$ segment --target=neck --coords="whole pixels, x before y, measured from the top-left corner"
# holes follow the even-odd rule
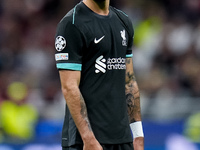
[[[110,0],[107,0],[100,2],[97,0],[83,0],[83,3],[88,7],[94,12],[100,15],[102,15],[107,16],[109,13],[109,6]]]

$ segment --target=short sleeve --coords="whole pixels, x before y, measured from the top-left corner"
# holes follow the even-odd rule
[[[75,25],[70,22],[66,21],[67,20],[62,20],[58,25],[55,38],[55,48],[56,50],[55,55],[56,65],[57,69],[61,69],[72,70],[81,71],[82,65],[82,57],[83,41],[83,37],[81,33]]]
[[[126,57],[132,57],[133,56],[132,51],[133,44],[134,32],[132,23],[129,19],[128,28],[128,37],[129,35],[128,39],[128,43],[127,48]]]

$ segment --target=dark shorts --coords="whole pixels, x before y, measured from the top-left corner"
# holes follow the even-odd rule
[[[133,143],[131,142],[132,143],[118,144],[113,144],[115,145],[108,144],[104,144],[102,145],[103,149],[104,150],[134,150],[133,147]],[[83,145],[72,145],[74,146],[67,147],[63,147],[62,150],[83,150]]]

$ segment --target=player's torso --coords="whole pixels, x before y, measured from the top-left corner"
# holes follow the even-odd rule
[[[85,11],[84,13],[80,12],[76,17],[77,21],[75,21],[75,25],[77,26],[84,36],[85,46],[82,52],[83,53],[82,62],[83,60],[82,68],[82,72],[87,71],[84,73],[88,74],[88,71],[95,75],[96,74],[109,72],[115,70],[124,70],[126,69],[125,65],[125,61],[128,41],[128,36],[129,38],[128,33],[124,24],[120,19],[113,11],[111,8],[108,16],[101,16],[97,14],[96,14],[87,8],[85,8],[86,13]]]
[[[125,95],[125,79],[126,61],[126,57],[127,47],[129,39],[128,32],[125,25],[115,13],[111,8],[109,16],[101,16],[94,13],[82,4],[81,8],[77,8],[74,17],[74,22],[75,26],[79,29],[83,37],[84,43],[82,51],[82,66],[81,75],[80,90],[83,96],[87,106],[88,114],[92,128],[98,140],[103,143],[116,143],[123,142],[132,141],[132,138],[129,132],[130,130],[128,123],[128,119],[126,110]]]

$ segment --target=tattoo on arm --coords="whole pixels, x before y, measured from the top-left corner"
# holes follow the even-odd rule
[[[131,122],[135,122],[135,120],[133,117],[132,120],[130,116],[133,116],[134,112],[134,96],[132,94],[128,93],[127,95],[126,93],[126,100],[128,109],[129,121]]]
[[[134,73],[131,74],[129,71],[126,75],[128,79],[128,81],[126,81],[126,84],[129,84],[132,80],[135,81],[136,81],[136,79]]]
[[[80,95],[80,99],[81,111],[80,112],[82,117],[86,122],[88,125],[89,130],[92,131],[92,129],[88,118],[87,111],[84,99],[83,99],[82,95]]]
[[[138,86],[136,80],[133,70],[127,70],[126,73],[126,83],[125,87],[126,91],[125,90],[126,94],[126,99],[128,110],[129,119],[130,123],[134,122],[138,120],[141,120],[140,103],[140,95]],[[130,59],[127,59],[126,63],[129,64],[131,63]]]
[[[139,90],[137,86],[136,87],[134,82],[136,82],[132,80],[129,84],[126,85],[126,99],[128,110],[129,119],[131,123],[137,121],[135,120],[141,119],[140,110],[140,97]]]
[[[131,59],[126,59],[126,64],[130,64],[131,63]]]

